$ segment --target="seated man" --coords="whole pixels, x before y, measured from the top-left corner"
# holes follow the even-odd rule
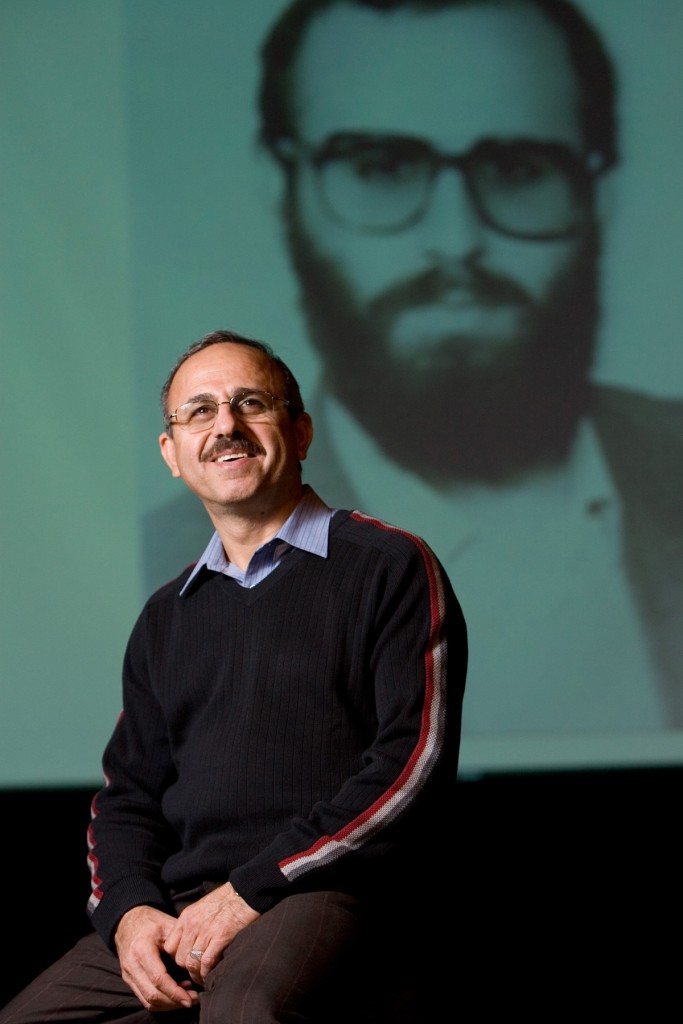
[[[454,868],[453,805],[467,658],[466,629],[458,601],[437,559],[422,540],[363,513],[330,509],[301,479],[301,467],[314,433],[294,376],[266,345],[220,330],[192,345],[176,362],[162,391],[165,425],[159,447],[168,466],[201,500],[216,530],[200,560],[149,598],[133,630],[125,656],[123,710],[104,755],[105,785],[95,797],[89,839],[92,891],[88,909],[95,929],[0,1012],[0,1024],[88,1021],[151,1022],[174,1010],[168,1019],[237,1022],[369,1020],[374,997],[394,981],[383,973],[430,947],[429,913],[451,887]]]

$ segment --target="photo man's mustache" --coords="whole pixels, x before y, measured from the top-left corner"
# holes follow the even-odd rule
[[[495,308],[499,306],[528,306],[533,304],[533,300],[526,290],[516,282],[504,276],[491,273],[475,265],[459,262],[453,266],[445,265],[433,266],[412,278],[397,282],[372,301],[368,307],[371,313],[380,317],[395,315],[397,310],[414,308],[438,302],[448,296],[462,294],[463,298],[477,306]]]

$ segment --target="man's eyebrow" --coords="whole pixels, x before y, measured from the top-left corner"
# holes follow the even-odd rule
[[[217,403],[221,401],[220,396],[210,392],[202,392],[190,397],[180,404],[192,404],[203,401],[212,401]],[[229,398],[239,394],[263,391],[265,390],[259,387],[246,385],[235,388]]]
[[[217,398],[215,394],[207,392],[202,392],[190,397],[180,404],[184,405],[187,404],[192,404],[203,401],[217,401]]]

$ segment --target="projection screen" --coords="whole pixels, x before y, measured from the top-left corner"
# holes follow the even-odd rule
[[[108,0],[4,0],[0,5],[3,197],[2,212],[3,479],[0,787],[91,785],[100,782],[100,754],[120,710],[120,669],[127,637],[147,595],[199,556],[212,531],[202,505],[169,475],[158,453],[159,391],[170,365],[189,343],[220,327],[269,342],[297,374],[317,431],[303,477],[334,507],[355,507],[424,536],[445,564],[468,619],[471,663],[463,717],[462,774],[526,770],[677,764],[683,762],[683,408],[682,299],[683,227],[677,193],[682,140],[677,105],[683,74],[678,52],[683,10],[676,0],[584,0],[578,3],[615,78],[614,160],[602,152],[604,123],[574,165],[597,108],[611,106],[593,54],[558,52],[557,29],[541,34],[531,76],[513,34],[504,39],[470,3],[456,11],[351,12],[342,2],[333,22],[301,39],[286,86],[292,124],[276,126],[289,141],[270,149],[260,141],[263,44],[287,5],[281,0]],[[420,211],[377,205],[359,214],[333,179],[360,141],[376,155],[416,153],[435,175]],[[529,135],[571,194],[571,232],[551,198],[529,210],[489,192],[472,153],[483,140],[527,145]],[[498,359],[507,316],[514,320],[519,359]],[[458,17],[478,43],[463,52]],[[578,112],[577,66],[584,75],[582,114]],[[481,351],[481,309],[490,328]]]

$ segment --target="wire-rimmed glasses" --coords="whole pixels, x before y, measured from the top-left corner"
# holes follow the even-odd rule
[[[228,404],[233,414],[243,419],[270,419],[276,410],[276,403],[289,404],[289,400],[275,396],[265,390],[244,388],[238,390],[228,399],[219,402],[209,396],[198,396],[177,408],[168,418],[169,426],[178,425],[192,433],[210,429],[216,420],[220,406]]]

